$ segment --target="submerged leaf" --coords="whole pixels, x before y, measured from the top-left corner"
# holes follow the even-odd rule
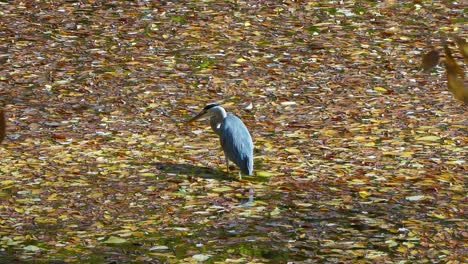
[[[439,63],[440,57],[439,52],[436,50],[431,50],[430,52],[426,53],[423,57],[421,66],[425,72],[428,72],[433,68]]]

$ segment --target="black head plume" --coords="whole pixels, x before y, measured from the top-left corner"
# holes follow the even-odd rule
[[[216,106],[218,106],[221,104],[215,103],[209,103],[211,104],[207,104],[204,108],[204,110],[210,110],[208,109],[212,108]]]

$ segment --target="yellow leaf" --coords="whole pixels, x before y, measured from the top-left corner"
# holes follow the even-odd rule
[[[394,247],[398,245],[398,243],[394,240],[388,240],[384,242],[390,247]]]
[[[14,181],[12,180],[4,180],[0,182],[1,185],[3,186],[10,185],[14,184]]]
[[[400,245],[397,249],[397,251],[402,253],[406,253],[408,249],[404,246]]]
[[[434,217],[441,219],[446,219],[446,217],[444,215],[436,213],[429,213],[426,215]]]
[[[127,241],[126,239],[114,236],[110,236],[105,242],[104,240],[104,243],[109,244],[117,244],[126,243]]]
[[[382,93],[388,92],[386,91],[388,90],[382,87],[376,86],[378,87],[374,87],[374,91],[375,90]]]
[[[37,223],[42,224],[56,224],[58,219],[54,218],[38,217],[33,220]]]
[[[281,211],[278,207],[274,207],[276,208],[272,211],[270,213],[271,216],[275,216],[280,214],[281,212]]]
[[[94,192],[90,194],[86,197],[91,198],[99,198],[103,196],[103,193],[101,192]]]
[[[400,156],[403,157],[412,157],[414,153],[415,152],[406,151],[405,152],[401,152]]]
[[[285,150],[290,153],[293,154],[300,154],[301,152],[299,149],[295,148],[286,148]]]
[[[408,247],[406,248],[413,248],[415,245],[413,243],[409,242],[403,242],[402,244],[406,246]]]
[[[137,232],[133,232],[132,235],[136,237],[141,237],[141,238],[145,237],[145,233],[143,232],[135,231]]]
[[[230,187],[226,186],[224,187],[220,187],[211,189],[212,192],[220,193],[223,192],[231,191],[233,189]]]
[[[237,59],[236,62],[239,63],[247,61],[243,58],[241,57]]]
[[[59,216],[60,221],[61,220],[65,220],[69,219],[69,216],[65,214],[63,214]]]
[[[361,191],[360,190],[359,195],[361,198],[366,198],[370,196],[371,194],[369,192],[365,191]]]
[[[49,195],[47,199],[49,201],[53,201],[57,200],[57,196],[59,196],[55,193],[50,195]]]
[[[335,130],[329,129],[324,129],[320,131],[322,135],[326,136],[333,137],[339,134],[339,132]]]
[[[145,177],[155,177],[156,175],[155,173],[149,172],[142,172],[144,173],[140,173],[139,175]]]
[[[420,137],[416,138],[416,140],[421,141],[429,141],[434,142],[440,140],[440,137],[436,136],[422,136],[424,137]]]
[[[256,171],[255,174],[256,176],[261,177],[271,177],[279,174],[277,174],[277,173],[265,171]]]

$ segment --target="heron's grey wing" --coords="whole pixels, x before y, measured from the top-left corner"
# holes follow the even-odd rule
[[[243,174],[252,175],[253,167],[253,143],[250,134],[248,130],[244,124],[239,118],[232,114],[228,114],[228,115],[223,121],[221,126],[220,137],[222,147],[227,157],[237,165],[240,169]]]

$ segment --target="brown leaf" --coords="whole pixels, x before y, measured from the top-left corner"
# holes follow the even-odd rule
[[[436,50],[431,50],[430,52],[426,53],[423,57],[421,67],[423,68],[424,72],[428,72],[433,68],[439,63],[440,57],[439,52]]]
[[[55,133],[50,136],[54,139],[62,140],[67,138],[66,137],[66,136],[62,134],[56,133]]]

